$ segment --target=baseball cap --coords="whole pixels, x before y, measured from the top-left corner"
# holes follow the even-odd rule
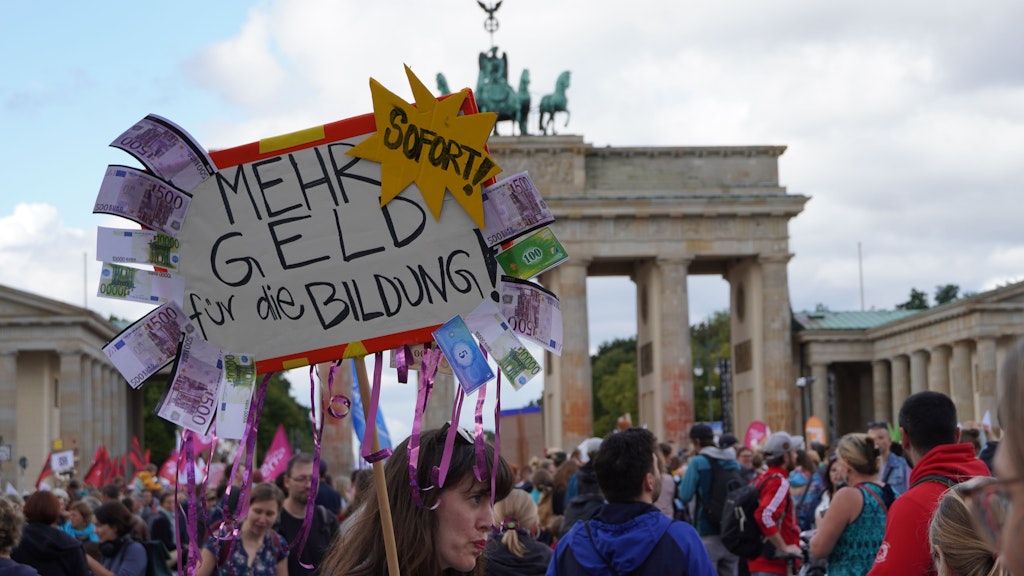
[[[730,433],[726,433],[721,436],[720,441],[720,446],[723,448],[728,448],[737,444],[738,440],[736,436]]]
[[[795,449],[796,445],[791,437],[785,432],[776,432],[770,436],[764,445],[763,451],[766,456],[778,456]]]
[[[713,430],[706,424],[695,424],[690,428],[689,437],[692,439],[704,441],[712,441],[714,438]]]

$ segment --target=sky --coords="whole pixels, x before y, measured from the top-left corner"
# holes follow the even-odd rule
[[[811,197],[803,212],[790,222],[789,294],[794,312],[822,305],[836,310],[891,309],[916,288],[932,295],[938,285],[952,283],[974,293],[1024,279],[1024,242],[1021,237],[1024,128],[1023,3],[1010,1],[909,0],[897,3],[796,0],[751,3],[638,0],[627,3],[598,0],[506,0],[498,10],[493,43],[508,54],[510,80],[529,68],[534,108],[564,69],[572,72],[567,94],[571,120],[559,133],[580,135],[593,146],[784,145],[779,182],[792,193]],[[96,226],[127,227],[128,221],[90,213],[107,164],[137,165],[130,156],[106,145],[149,112],[174,120],[208,149],[233,146],[372,111],[369,77],[411,102],[404,63],[432,88],[435,74],[442,71],[453,89],[475,85],[478,54],[492,45],[480,6],[470,0],[395,1],[307,0],[149,3],[125,2],[42,4],[12,0],[0,22],[0,47],[6,56],[0,87],[0,148],[9,163],[0,194],[0,283],[110,314],[136,319],[151,308],[95,297],[100,264],[94,261]],[[588,279],[591,346],[635,334],[635,289],[627,278]],[[728,307],[727,284],[715,277],[689,278],[691,323]],[[414,398],[387,375],[381,405],[394,436],[403,437],[409,430]],[[518,392],[504,391],[502,407],[522,406],[541,395],[535,381]]]

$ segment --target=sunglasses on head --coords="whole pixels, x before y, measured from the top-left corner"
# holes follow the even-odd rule
[[[475,440],[473,434],[466,429],[460,426],[456,427],[457,432],[456,439],[461,439],[466,444],[471,445],[475,444]],[[446,436],[451,426],[451,422],[447,422],[441,429],[441,435]]]

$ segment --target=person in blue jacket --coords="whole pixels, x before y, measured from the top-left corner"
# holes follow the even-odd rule
[[[655,453],[658,448],[654,435],[647,429],[634,427],[606,436],[595,459],[594,466],[599,486],[607,501],[591,520],[579,522],[559,541],[547,571],[547,576],[602,575],[634,574],[645,575],[685,574],[695,576],[715,576],[716,572],[700,539],[693,527],[665,516],[653,504],[661,489],[661,479],[657,466]]]

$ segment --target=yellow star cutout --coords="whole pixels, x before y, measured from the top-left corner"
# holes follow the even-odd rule
[[[466,89],[441,101],[437,100],[406,65],[406,71],[417,105],[412,106],[371,78],[370,83],[377,131],[347,152],[351,155],[382,163],[381,207],[387,204],[415,181],[434,217],[439,220],[445,192],[449,190],[478,226],[484,229],[484,217],[480,184],[502,171],[485,150],[485,145],[497,119],[495,112],[459,116],[459,111],[468,93]]]

